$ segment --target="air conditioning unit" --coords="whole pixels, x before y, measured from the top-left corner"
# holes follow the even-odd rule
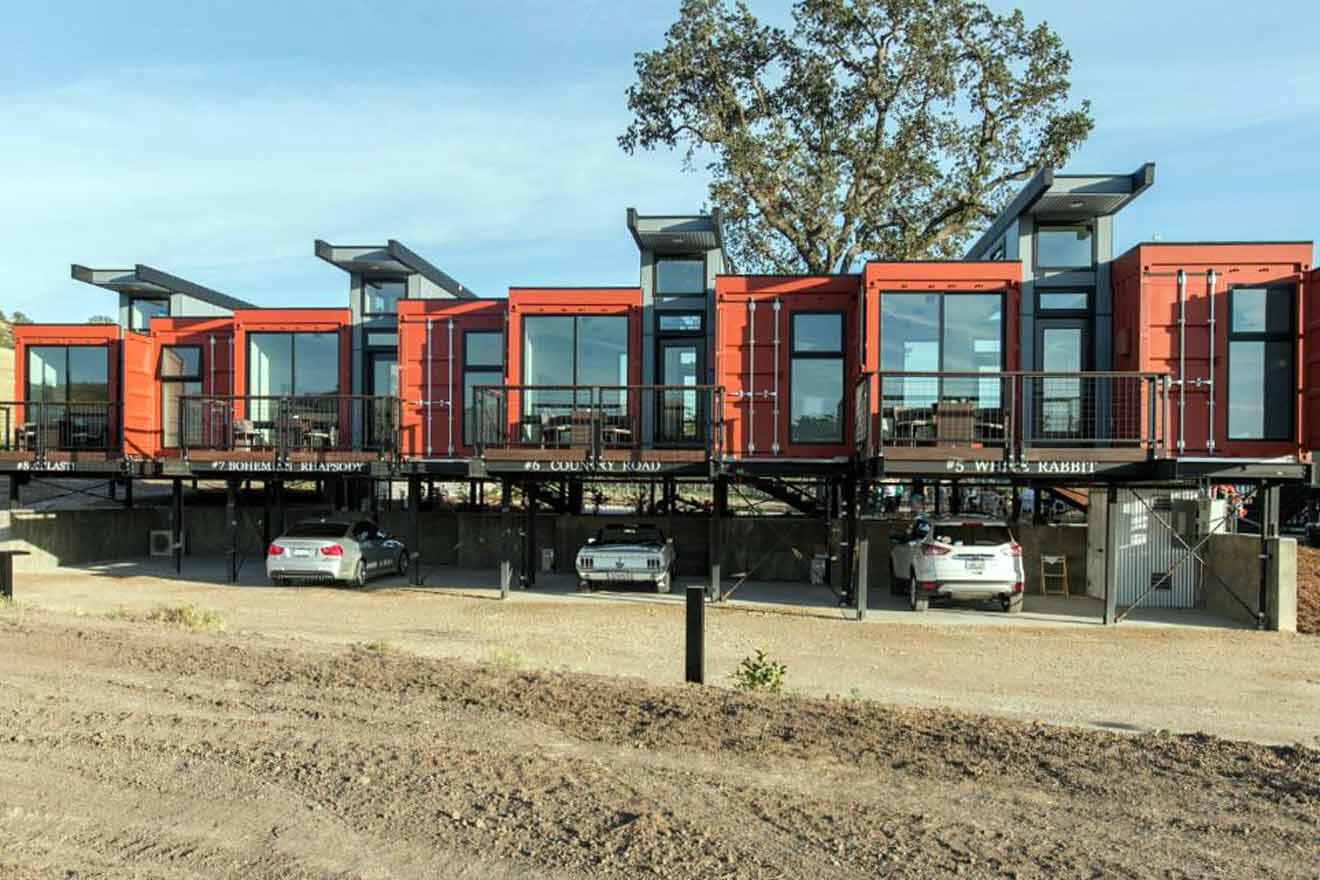
[[[154,557],[169,557],[173,556],[172,537],[172,531],[167,529],[163,530],[152,529],[149,533],[149,556]],[[186,532],[183,538],[183,546],[187,546]]]

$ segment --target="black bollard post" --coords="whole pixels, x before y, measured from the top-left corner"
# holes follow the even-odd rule
[[[704,651],[704,617],[706,585],[688,585],[686,592],[686,648],[685,681],[689,683],[704,684],[705,676]]]

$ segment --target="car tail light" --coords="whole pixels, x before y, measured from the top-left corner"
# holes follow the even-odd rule
[[[320,551],[321,555],[332,557],[340,557],[343,555],[343,551],[342,547],[336,544],[321,546]]]
[[[942,546],[937,544],[928,544],[923,545],[923,556],[940,556],[950,554],[951,548]]]
[[[1002,552],[1006,555],[1014,557],[1022,557],[1022,546],[1016,542],[1013,542],[1005,548]]]
[[[275,543],[271,543],[268,548],[268,556],[274,557],[283,555],[286,549]]]
[[[934,591],[939,589],[943,585],[939,582],[931,581],[918,581],[918,588],[924,591]]]
[[[1012,594],[1020,594],[1024,592],[1024,583],[1020,581],[1013,583],[1011,590]]]

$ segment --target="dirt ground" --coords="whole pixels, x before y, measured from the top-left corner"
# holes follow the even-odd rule
[[[786,687],[803,695],[853,697],[917,707],[958,709],[1020,719],[1134,732],[1201,732],[1264,743],[1320,745],[1320,639],[1208,627],[1129,624],[1105,630],[1092,617],[1068,626],[1033,617],[1031,595],[1026,612],[1013,622],[999,611],[940,610],[915,623],[910,612],[875,612],[865,625],[844,619],[836,606],[708,607],[707,680],[724,686],[740,660],[760,648],[788,665]],[[684,618],[680,596],[665,604],[646,594],[576,594],[569,580],[558,593],[551,583],[498,602],[492,590],[473,586],[491,582],[489,573],[438,573],[431,580],[446,586],[411,588],[386,580],[363,592],[334,588],[269,588],[255,572],[238,586],[223,585],[223,572],[189,560],[184,579],[128,564],[20,577],[19,597],[34,606],[97,617],[121,608],[140,614],[160,604],[193,604],[220,612],[231,631],[335,647],[380,640],[412,654],[550,670],[631,676],[662,685],[682,681]],[[1088,600],[1059,600],[1055,606],[1085,608]]]
[[[0,613],[5,659],[0,707],[0,877],[486,878],[1071,877],[1314,877],[1320,870],[1320,753],[1304,748],[1237,743],[1206,736],[1131,735],[1039,725],[953,712],[894,708],[867,701],[760,695],[419,657],[403,652],[230,633],[198,633],[145,622],[12,609]]]
[[[1297,563],[1298,597],[1298,632],[1311,635],[1320,635],[1320,549],[1305,547],[1299,543]]]

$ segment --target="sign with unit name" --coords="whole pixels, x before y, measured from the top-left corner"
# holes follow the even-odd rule
[[[17,471],[56,473],[67,472],[72,472],[76,470],[75,463],[71,461],[55,461],[36,460],[15,462]]]
[[[1056,460],[1022,461],[946,459],[945,463],[945,471],[949,473],[973,475],[1058,476],[1084,476],[1097,474],[1098,463],[1094,461],[1080,460]]]
[[[229,473],[292,473],[323,474],[365,474],[370,472],[370,464],[366,462],[345,462],[293,461],[278,459],[260,461],[240,460],[220,460],[207,463],[210,470]]]
[[[609,460],[593,459],[583,460],[559,460],[539,461],[535,460],[523,462],[521,469],[526,472],[572,473],[641,474],[662,472],[668,463],[656,461]]]

